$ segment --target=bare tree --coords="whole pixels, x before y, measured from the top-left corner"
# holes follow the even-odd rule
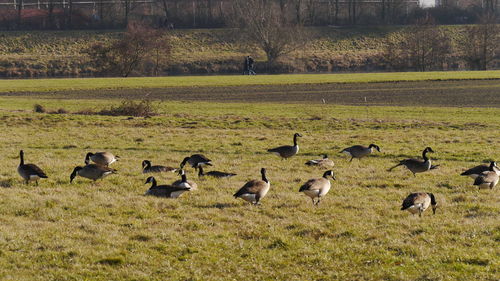
[[[414,25],[408,28],[400,34],[395,34],[389,37],[386,45],[385,56],[386,60],[393,69],[410,69],[419,71],[438,70],[444,69],[448,58],[451,52],[451,41],[447,33],[442,29],[437,26],[432,18],[427,17],[417,21]]]
[[[235,0],[233,6],[235,17],[235,22],[241,28],[244,39],[257,45],[266,53],[268,63],[272,65],[278,58],[295,50],[306,43],[305,34],[301,25],[281,15],[280,8],[275,6],[273,2],[264,0]]]
[[[463,37],[461,41],[461,49],[463,57],[469,68],[477,70],[486,70],[491,63],[500,56],[500,27],[497,26],[494,14],[490,13],[486,13],[480,17],[480,23],[476,25],[467,26]]]
[[[160,65],[170,53],[170,46],[168,38],[163,30],[156,30],[140,24],[130,23],[122,38],[110,44],[97,43],[85,51],[99,74],[104,75],[119,75],[123,77],[127,77],[143,63],[148,58],[153,62],[154,66],[153,72],[157,75]]]

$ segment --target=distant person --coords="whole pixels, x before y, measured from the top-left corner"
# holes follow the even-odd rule
[[[256,75],[255,71],[253,70],[254,64],[254,60],[251,56],[247,56],[248,60],[248,69],[249,75]]]
[[[253,58],[251,56],[247,56],[245,57],[244,66],[244,70],[243,75],[254,75],[256,74],[254,70],[253,71],[254,62]]]

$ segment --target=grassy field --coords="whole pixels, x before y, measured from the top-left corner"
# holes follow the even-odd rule
[[[133,89],[167,88],[176,87],[219,87],[265,85],[291,85],[312,84],[310,85],[337,83],[369,83],[415,81],[460,80],[469,80],[500,79],[500,71],[461,71],[439,72],[411,72],[389,73],[362,73],[340,74],[322,74],[272,75],[242,76],[244,75],[212,76],[151,77],[135,78],[94,78],[82,79],[78,78],[70,79],[17,79],[0,81],[0,93],[67,91],[84,90]]]
[[[157,101],[159,115],[147,119],[88,115],[32,113],[33,105],[37,103],[51,109],[64,108],[71,112],[89,108],[96,110],[117,104],[114,99],[54,99],[42,92],[42,96],[18,97],[0,96],[0,164],[0,280],[69,280],[419,280],[498,280],[500,276],[500,203],[498,189],[478,190],[471,185],[471,180],[459,176],[460,172],[479,163],[500,159],[500,108],[357,106],[326,104],[228,103]],[[184,157],[194,153],[203,153],[215,162],[213,169],[236,172],[237,176],[228,180],[198,179],[191,168],[187,170],[188,178],[197,182],[200,188],[176,200],[142,196],[148,187],[139,164],[147,158],[157,164],[177,166]],[[77,178],[75,183],[69,185],[69,175],[74,167],[82,164],[86,152],[104,150],[117,154],[123,159],[112,166],[120,171],[95,185],[85,179]],[[319,207],[313,207],[309,198],[297,192],[300,185],[308,179],[321,176],[324,170],[305,166],[304,161],[317,158],[327,152],[334,161],[337,180]],[[272,189],[259,207],[250,206],[231,196],[246,180],[258,178],[260,167],[267,167]],[[402,200],[412,191],[434,192],[440,205],[435,216],[430,210],[420,218],[399,210]],[[427,145],[437,152],[430,155],[439,169],[413,177],[408,170],[385,171],[400,159],[419,156]],[[25,149],[27,163],[37,163],[50,176],[37,187],[23,185],[16,171],[19,149]],[[360,161],[349,162],[339,151],[349,145],[377,143],[383,151]],[[301,132],[299,155],[285,161],[265,152],[267,148],[290,143],[294,132]],[[35,80],[22,89],[58,89],[71,87],[70,80]],[[197,78],[162,78],[147,80],[190,84],[182,81],[218,81],[213,77]],[[135,79],[99,80],[88,87],[122,87],[119,83],[109,86],[104,81],[135,83]],[[173,173],[156,176],[161,185],[178,179]],[[24,81],[3,81],[0,85],[4,91],[17,91],[12,84]],[[290,76],[275,76],[275,80],[290,83]],[[334,79],[339,76],[310,76],[310,79]]]

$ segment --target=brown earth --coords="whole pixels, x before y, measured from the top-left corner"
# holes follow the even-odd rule
[[[141,99],[145,97],[152,99],[183,101],[240,102],[267,102],[290,103],[320,103],[324,102],[332,104],[355,105],[423,106],[483,107],[500,107],[500,80],[461,80],[459,81],[434,81],[385,83],[325,84],[279,85],[268,85],[225,87],[194,87],[146,89],[111,90],[79,91],[66,91],[47,93],[32,92],[28,93],[0,93],[0,96],[30,96],[42,98],[73,99]]]

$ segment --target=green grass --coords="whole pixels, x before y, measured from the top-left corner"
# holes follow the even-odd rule
[[[373,73],[338,74],[314,74],[278,75],[237,76],[233,75],[221,76],[195,76],[140,78],[94,78],[82,79],[78,78],[58,79],[20,79],[0,81],[0,92],[43,92],[77,90],[120,89],[137,89],[179,87],[212,87],[258,85],[282,85],[305,84],[344,83],[392,82],[404,81],[449,80],[494,79],[500,79],[500,71],[471,71],[427,72]]]
[[[64,108],[73,111],[89,108],[100,109],[120,102],[104,100],[61,100],[32,98],[0,97],[0,164],[0,279],[7,280],[56,280],[443,280],[497,280],[500,274],[498,243],[500,239],[498,189],[479,191],[471,186],[471,180],[458,176],[462,170],[488,160],[499,160],[500,108],[358,107],[353,106],[244,103],[158,102],[159,115],[148,119],[123,117],[37,114],[31,112],[34,104],[39,103],[50,109]],[[229,180],[198,179],[191,168],[187,170],[188,178],[197,182],[200,189],[175,200],[142,196],[148,187],[140,168],[141,160],[150,159],[154,164],[177,165],[185,156],[196,152],[203,153],[214,161],[213,169],[235,172],[239,175]],[[81,178],[69,185],[69,175],[75,165],[82,165],[86,151],[112,151],[123,159],[112,166],[120,172],[95,185]],[[327,152],[334,161],[337,180],[318,208],[311,206],[310,199],[296,191],[303,181],[321,175],[323,170],[304,166],[304,162],[318,157]],[[231,196],[247,180],[259,177],[260,167],[267,167],[272,189],[257,208]],[[437,151],[431,157],[440,169],[413,177],[405,169],[397,169],[391,173],[385,171],[399,159],[418,156],[426,145]],[[402,201],[410,192],[427,191],[436,194],[439,205],[436,216],[427,211],[421,219],[399,210]],[[50,176],[37,187],[23,185],[16,171],[19,149],[25,149],[27,162],[40,165]],[[337,151],[351,145],[377,143],[383,152],[352,163]],[[291,143],[292,133],[301,132],[300,154],[285,162],[265,152],[267,148]],[[178,178],[173,174],[157,175],[158,183],[168,183]]]

